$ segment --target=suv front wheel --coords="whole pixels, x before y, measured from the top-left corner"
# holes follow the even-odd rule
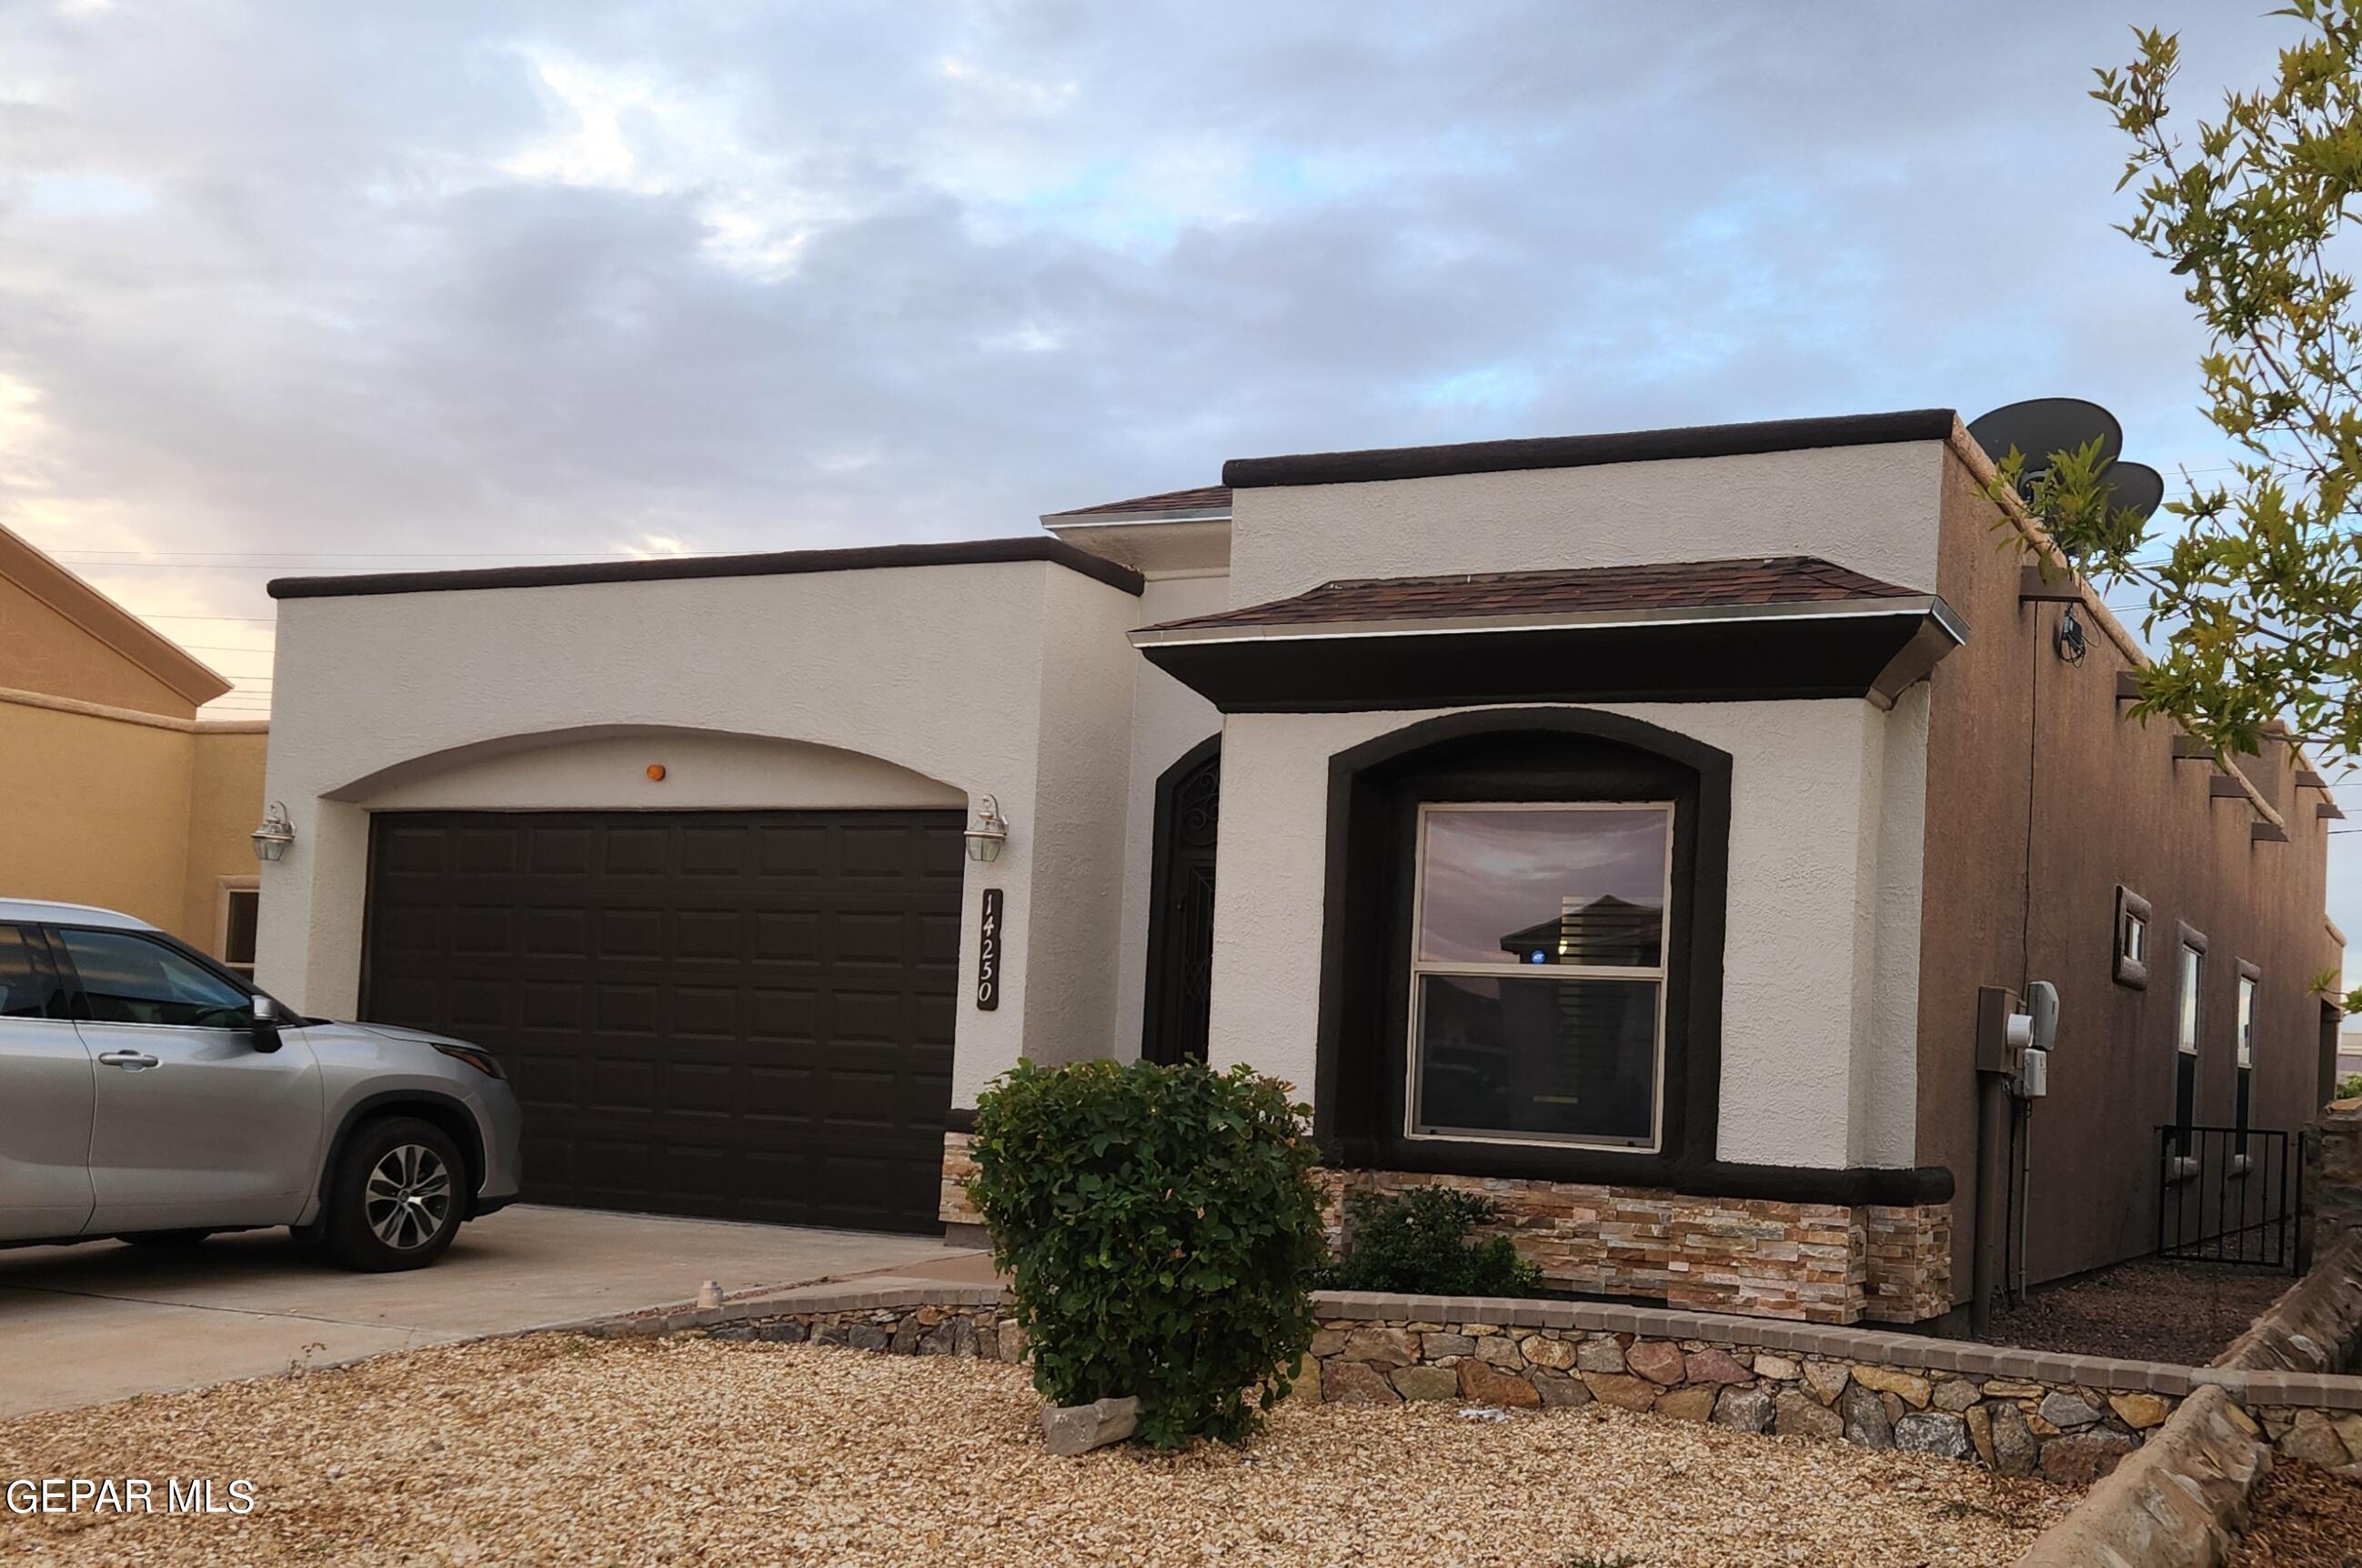
[[[447,1249],[463,1218],[467,1204],[467,1166],[450,1137],[433,1123],[414,1118],[394,1117],[362,1127],[343,1152],[333,1177],[322,1242],[329,1256],[344,1267],[365,1272],[392,1272],[425,1266]]]

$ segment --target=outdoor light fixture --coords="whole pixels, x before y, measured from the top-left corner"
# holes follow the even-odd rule
[[[1000,813],[996,797],[988,793],[981,796],[976,822],[963,834],[968,857],[980,863],[991,863],[999,858],[1006,843],[1009,824]]]
[[[256,856],[259,861],[273,862],[281,859],[287,848],[294,841],[295,832],[286,814],[283,802],[270,802],[264,820],[251,835]]]

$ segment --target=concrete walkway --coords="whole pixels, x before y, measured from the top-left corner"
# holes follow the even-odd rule
[[[105,1241],[82,1246],[0,1251],[0,1417],[339,1363],[414,1346],[471,1339],[692,1301],[702,1280],[715,1279],[731,1294],[909,1268],[973,1270],[977,1254],[932,1239],[519,1206],[465,1226],[446,1257],[424,1270],[385,1275],[346,1274],[304,1256],[281,1231],[219,1237],[187,1251],[163,1252]]]

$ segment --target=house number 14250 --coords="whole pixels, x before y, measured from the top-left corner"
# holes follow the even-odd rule
[[[983,890],[976,1002],[979,1010],[997,1010],[1000,987],[1002,889],[989,888]]]

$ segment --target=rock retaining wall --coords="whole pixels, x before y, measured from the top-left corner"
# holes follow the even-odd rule
[[[2362,1463],[2362,1377],[2053,1355],[1878,1330],[1825,1328],[1751,1318],[1593,1303],[1326,1293],[1312,1297],[1319,1330],[1295,1397],[1351,1405],[1431,1399],[1516,1408],[1567,1408],[1595,1402],[1738,1430],[1912,1450],[1981,1463],[2002,1473],[2089,1484],[2151,1441],[2191,1396],[2209,1387],[2238,1404],[2279,1453],[2336,1469]],[[834,1344],[877,1352],[1023,1363],[1028,1350],[999,1287],[889,1280],[869,1288],[824,1285],[716,1307],[644,1315],[595,1326],[608,1335],[700,1331],[724,1339]]]
[[[2255,1422],[2219,1388],[2201,1388],[2159,1429],[2150,1442],[2092,1491],[2063,1521],[2045,1532],[2020,1560],[2016,1568],[2213,1568],[2228,1559],[2236,1534],[2246,1528],[2249,1500],[2272,1462]]]
[[[1677,1308],[1842,1325],[1864,1320],[1908,1324],[1939,1317],[1952,1308],[1950,1206],[1850,1207],[1694,1197],[1661,1189],[1384,1172],[1322,1170],[1331,1241],[1343,1240],[1343,1198],[1357,1190],[1390,1193],[1427,1185],[1446,1185],[1481,1193],[1501,1207],[1503,1232],[1540,1268],[1550,1287],[1574,1293],[1659,1299]],[[978,1222],[965,1188],[974,1171],[967,1133],[945,1134],[941,1217],[947,1225]]]
[[[2257,1371],[2334,1373],[2352,1369],[2362,1348],[2362,1231],[2348,1231],[2328,1242],[2308,1272],[2263,1313],[2214,1361],[2214,1366]]]

